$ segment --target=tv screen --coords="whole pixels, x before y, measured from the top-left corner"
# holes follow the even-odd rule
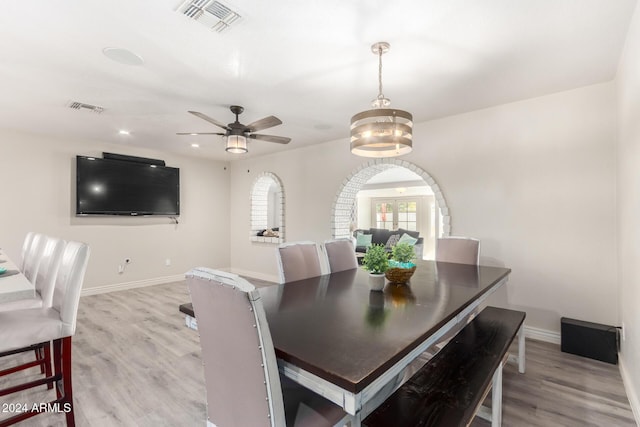
[[[179,169],[175,168],[129,161],[108,159],[93,157],[77,156],[76,215],[154,215],[179,216]]]

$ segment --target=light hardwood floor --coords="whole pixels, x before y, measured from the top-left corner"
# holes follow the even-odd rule
[[[78,426],[205,426],[205,391],[198,335],[184,325],[184,318],[178,311],[178,304],[190,301],[185,282],[168,284],[84,297],[80,301],[77,332],[73,340],[73,380],[76,421]],[[557,345],[528,340],[527,345],[527,373],[522,375],[511,365],[507,365],[504,374],[503,426],[635,426],[617,366],[562,353]],[[30,391],[0,398],[0,403],[30,403],[51,400],[52,392]],[[25,422],[20,426],[65,426],[62,414],[44,414]],[[17,361],[25,355],[0,359],[0,371]],[[39,378],[37,367],[14,376]],[[472,426],[486,426],[491,424],[477,418]],[[10,383],[5,377],[0,382],[0,388]],[[6,413],[0,413],[0,419],[8,417]]]

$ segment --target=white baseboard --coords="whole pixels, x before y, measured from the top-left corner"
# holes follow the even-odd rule
[[[632,387],[633,382],[630,377],[623,359],[619,357],[619,368],[625,389],[632,411],[637,425],[640,425],[640,399],[638,395],[636,390]]]
[[[539,341],[547,342],[560,345],[561,343],[561,337],[559,332],[555,332],[543,329],[533,327],[524,325],[524,329],[525,333],[525,337],[531,339]]]
[[[184,274],[179,274],[181,275],[168,276],[129,282],[119,283],[81,289],[81,296],[85,296],[105,293],[130,289],[167,283],[184,280]]]

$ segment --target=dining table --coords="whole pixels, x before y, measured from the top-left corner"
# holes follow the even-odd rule
[[[23,299],[35,298],[35,287],[19,269],[15,263],[0,249],[0,304]]]
[[[374,398],[388,384],[398,378],[412,362],[458,326],[494,292],[505,283],[511,269],[495,267],[428,261],[418,261],[415,273],[407,284],[387,283],[383,291],[370,291],[368,271],[358,268],[265,288],[260,291],[280,368],[284,375],[330,400],[355,417],[354,424],[359,425],[364,405]]]
[[[507,268],[420,260],[410,282],[403,284],[387,283],[382,291],[371,291],[368,272],[361,267],[297,281],[259,288],[281,373],[338,405],[353,417],[352,424],[357,425],[379,402],[375,402],[388,386],[402,377],[407,367],[425,352],[464,324],[470,314],[479,309],[489,296],[507,282],[511,270]],[[190,304],[183,304],[179,310],[187,314],[187,325],[194,327],[193,310]]]

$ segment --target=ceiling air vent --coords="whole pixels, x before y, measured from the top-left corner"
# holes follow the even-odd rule
[[[222,3],[212,0],[187,0],[178,7],[177,11],[217,32],[221,32],[229,28],[231,24],[238,20],[241,16]]]
[[[101,107],[92,105],[79,102],[71,101],[68,105],[69,108],[79,110],[84,110],[93,112],[99,114],[103,112],[105,108]]]

